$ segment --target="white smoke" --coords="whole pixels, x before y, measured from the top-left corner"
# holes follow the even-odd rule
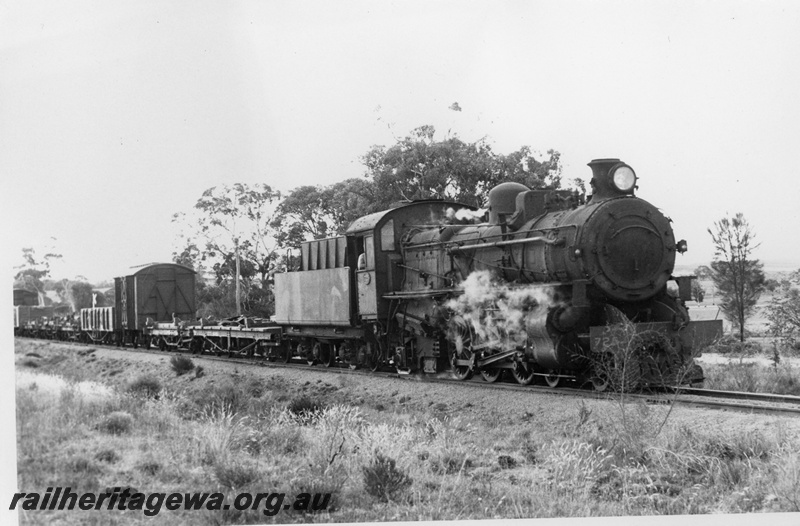
[[[469,221],[473,222],[482,220],[488,209],[469,210],[471,209],[461,208],[457,210],[449,207],[446,211],[446,219],[451,222],[455,220],[462,221]]]
[[[481,220],[485,215],[488,210],[486,209],[479,209],[475,211],[467,209],[460,209],[455,212],[455,217],[459,220]]]
[[[470,274],[462,284],[464,291],[462,295],[447,302],[446,307],[469,323],[477,338],[472,342],[473,346],[501,347],[518,346],[524,345],[527,339],[527,329],[547,315],[548,309],[558,304],[548,287],[529,285],[512,286],[499,280],[490,271],[477,271]]]

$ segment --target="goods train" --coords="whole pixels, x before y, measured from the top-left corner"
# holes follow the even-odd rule
[[[490,189],[487,212],[454,201],[417,200],[354,220],[343,236],[305,242],[301,245],[299,268],[275,275],[276,314],[270,319],[242,318],[216,322],[195,319],[194,271],[175,264],[155,264],[115,280],[115,306],[83,310],[73,323],[53,323],[48,333],[53,337],[213,353],[243,354],[287,361],[300,359],[329,366],[336,364],[370,368],[393,367],[400,373],[451,374],[464,381],[477,373],[491,383],[505,372],[522,385],[540,380],[554,387],[565,381],[589,382],[598,390],[625,383],[639,387],[700,383],[703,372],[693,361],[700,349],[722,332],[721,321],[691,321],[684,301],[690,299],[691,277],[672,277],[676,254],[686,251],[686,241],[676,241],[669,220],[655,206],[635,196],[637,177],[632,168],[618,159],[592,160],[592,194],[586,203],[576,192],[531,189],[509,181]],[[17,330],[34,333],[37,325],[29,320]]]

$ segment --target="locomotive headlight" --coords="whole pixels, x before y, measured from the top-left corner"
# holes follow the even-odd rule
[[[636,179],[636,175],[634,171],[630,166],[624,164],[620,164],[613,168],[612,169],[612,180],[615,187],[622,192],[630,192],[635,187]]]

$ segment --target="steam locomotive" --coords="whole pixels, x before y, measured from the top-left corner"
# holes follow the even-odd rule
[[[256,355],[288,361],[300,359],[329,366],[337,363],[374,369],[391,366],[401,373],[452,374],[463,381],[479,373],[488,383],[498,380],[505,371],[522,385],[540,379],[554,388],[565,380],[588,383],[601,391],[610,385],[644,387],[702,382],[702,371],[693,361],[702,346],[721,334],[721,321],[691,321],[684,301],[690,299],[691,277],[672,277],[676,254],[686,251],[686,241],[676,241],[669,220],[653,205],[635,196],[637,177],[633,169],[618,159],[592,160],[591,198],[585,203],[575,191],[531,190],[520,184],[505,182],[490,190],[487,214],[461,203],[439,200],[415,201],[356,219],[342,236],[302,243],[299,268],[275,275],[276,314],[269,320],[246,318],[216,322],[187,320],[194,311],[193,272],[170,263],[144,292],[138,291],[135,277],[117,278],[117,304],[109,311],[104,325],[93,326],[92,313],[81,313],[81,333],[91,333],[91,339],[109,338],[119,343],[204,352]],[[180,303],[184,318],[166,308],[154,309]],[[138,272],[144,280],[156,270],[146,268]],[[167,285],[180,274],[181,286]],[[128,289],[135,291],[133,301],[124,293]],[[676,282],[677,294],[667,285]]]

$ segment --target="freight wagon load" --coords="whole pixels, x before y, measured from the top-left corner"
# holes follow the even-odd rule
[[[14,307],[14,336],[46,337],[45,333],[48,321],[52,320],[54,316],[54,307],[30,306],[21,305]]]

